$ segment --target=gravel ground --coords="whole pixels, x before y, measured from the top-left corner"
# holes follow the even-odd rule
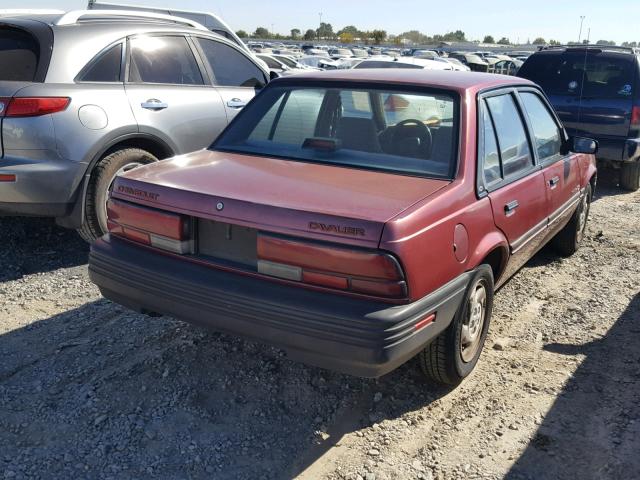
[[[192,479],[401,479],[498,478],[521,479],[560,478],[605,479],[638,478],[640,466],[640,193],[622,193],[611,179],[604,178],[596,195],[586,239],[580,251],[570,259],[559,259],[549,248],[542,251],[497,294],[487,347],[474,374],[453,392],[424,382],[411,363],[378,380],[364,380],[293,363],[277,349],[197,328],[169,318],[147,318],[102,299],[87,277],[87,246],[73,233],[42,220],[0,218],[0,478]]]

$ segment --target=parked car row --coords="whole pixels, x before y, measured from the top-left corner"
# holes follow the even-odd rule
[[[233,40],[194,21],[150,12],[91,11],[37,14],[0,13],[0,213],[50,215],[92,242],[88,273],[105,297],[140,312],[168,315],[276,345],[301,361],[351,374],[377,378],[415,357],[428,378],[455,386],[471,373],[480,356],[490,323],[494,292],[543,246],[551,241],[562,256],[574,254],[583,239],[597,176],[595,160],[598,144],[578,120],[563,127],[561,106],[555,112],[543,90],[555,84],[540,76],[538,84],[521,77],[557,73],[574,101],[604,88],[632,118],[637,110],[634,86],[628,89],[624,75],[638,73],[637,58],[625,52],[582,50],[586,63],[570,65],[572,49],[553,49],[530,56],[517,77],[453,71],[455,62],[434,58],[376,56],[358,60],[354,68],[314,71],[297,58],[273,53],[255,55]],[[619,151],[623,164],[637,164],[635,120],[629,120],[624,135],[601,137],[606,158]],[[559,54],[562,62],[546,67],[545,62]],[[329,62],[354,61],[314,55]]]

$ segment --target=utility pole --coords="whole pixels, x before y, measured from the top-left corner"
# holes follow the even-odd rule
[[[582,15],[580,17],[580,26],[578,39],[578,43],[582,42],[581,41],[581,35],[583,26],[583,22],[585,17],[586,16]]]
[[[318,41],[320,40],[322,20],[322,17],[323,13],[321,12],[319,12],[319,20],[318,37]]]

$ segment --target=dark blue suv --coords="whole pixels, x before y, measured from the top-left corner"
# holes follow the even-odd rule
[[[637,49],[620,47],[576,45],[570,46],[547,47],[531,55],[519,70],[518,76],[529,79],[542,87],[570,135],[583,136],[596,139],[599,143],[598,160],[621,168],[620,184],[624,188],[635,191],[640,187],[640,93],[639,78],[640,68],[639,53]]]

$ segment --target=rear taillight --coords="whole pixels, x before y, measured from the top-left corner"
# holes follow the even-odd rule
[[[191,230],[189,217],[142,206],[111,198],[107,204],[108,230],[110,234],[128,239],[135,242],[140,243],[176,253],[184,254],[192,252]]]
[[[402,298],[407,297],[407,289],[402,270],[397,260],[389,254],[359,249],[319,244],[260,234],[257,247],[258,271],[263,274],[313,285],[381,297]]]
[[[70,98],[66,97],[16,97],[12,98],[0,98],[0,116],[9,117],[29,117],[38,116],[55,113],[65,110],[68,106],[70,102]]]
[[[631,127],[636,128],[640,128],[640,106],[633,106],[632,110],[631,119]]]

